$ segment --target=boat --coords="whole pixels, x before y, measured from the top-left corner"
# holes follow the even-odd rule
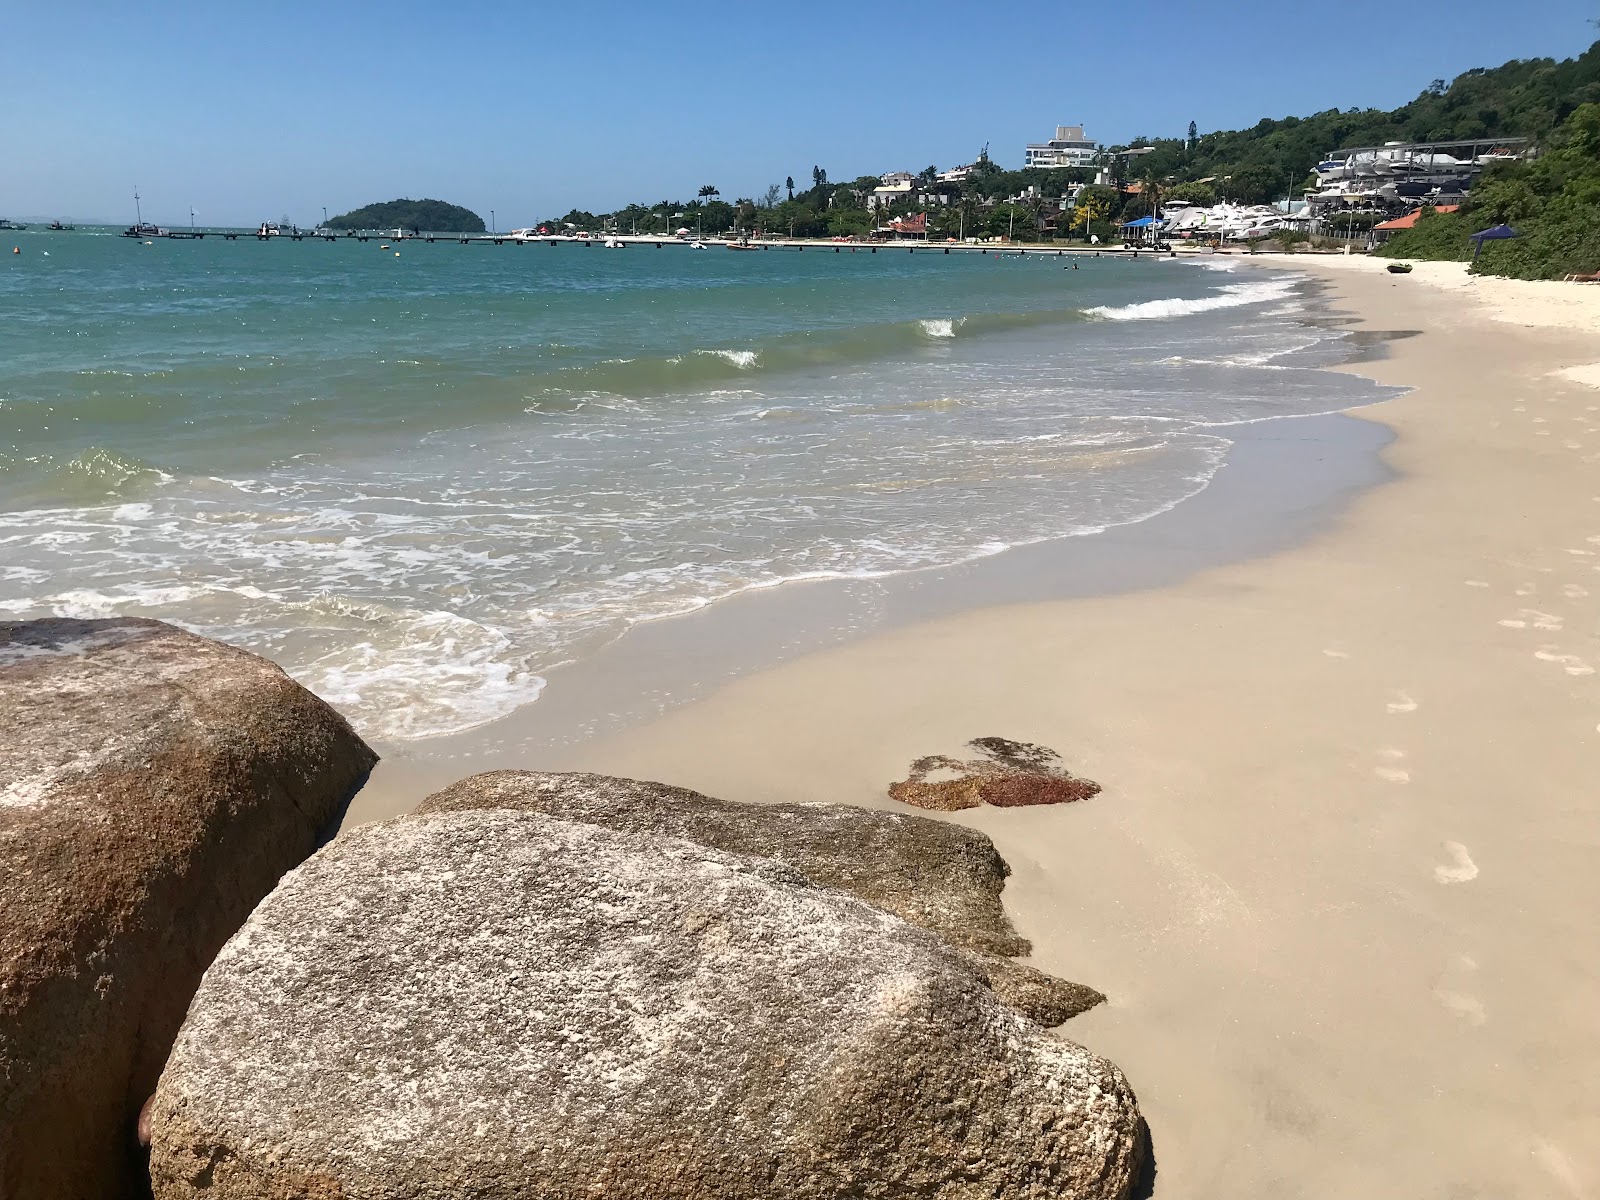
[[[142,207],[140,194],[135,186],[134,193],[136,208],[136,223],[124,231],[120,236],[139,239],[167,237],[168,231],[153,224],[145,223],[142,218]]]
[[[9,220],[4,219],[0,219],[0,230],[22,231],[29,227],[25,224],[15,223]]]
[[[75,225],[68,224],[64,224],[57,220],[50,223],[46,228],[52,231],[72,231],[76,229]]]

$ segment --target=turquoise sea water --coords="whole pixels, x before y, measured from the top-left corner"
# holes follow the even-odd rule
[[[1021,258],[897,251],[845,253],[398,243],[142,242],[82,231],[10,234],[0,278],[0,615],[159,616],[267,653],[381,739],[421,737],[468,728],[537,697],[544,672],[624,633],[632,623],[691,610],[743,589],[809,577],[914,570],[1146,518],[1194,494],[1223,462],[1232,423],[1336,410],[1379,397],[1369,382],[1320,369],[1348,353],[1336,331],[1306,323],[1302,280],[1167,260]]]

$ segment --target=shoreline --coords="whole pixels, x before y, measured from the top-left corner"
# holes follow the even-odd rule
[[[584,754],[584,745],[644,725],[736,679],[795,658],[916,624],[998,605],[1120,594],[1171,585],[1206,569],[1277,552],[1314,536],[1338,517],[1356,494],[1394,478],[1379,456],[1393,434],[1362,414],[1390,398],[1378,395],[1371,404],[1342,412],[1285,416],[1216,427],[1233,441],[1223,463],[1203,486],[1163,511],[1090,534],[1058,536],[952,564],[882,576],[802,579],[744,590],[695,611],[643,622],[584,658],[550,671],[538,699],[484,725],[455,734],[404,742],[373,742],[383,759],[345,818],[344,828],[408,811],[428,794],[475,770],[526,767],[532,762],[554,770]],[[1348,357],[1341,364],[1307,369],[1329,370],[1385,353],[1386,343],[1413,330],[1350,332]],[[1343,327],[1348,319],[1330,313],[1315,283],[1307,325]]]
[[[736,801],[822,800],[879,806],[911,760],[989,734],[1044,743],[1106,789],[1092,801],[1055,809],[976,809],[951,818],[989,833],[1015,870],[1004,897],[1040,968],[1099,988],[1111,998],[1064,1031],[1126,1070],[1152,1128],[1159,1195],[1336,1196],[1365,1194],[1583,1196],[1600,1187],[1600,1090],[1583,1047],[1600,1044],[1600,970],[1586,953],[1600,893],[1592,779],[1600,757],[1600,645],[1592,599],[1600,590],[1600,393],[1559,373],[1592,361],[1594,341],[1565,330],[1533,301],[1481,280],[1440,287],[1360,261],[1321,267],[1296,257],[1262,265],[1317,271],[1365,329],[1421,328],[1383,359],[1342,368],[1412,390],[1373,414],[1398,435],[1382,454],[1394,481],[1358,492],[1336,521],[1296,544],[1137,592],[981,608],[868,636],[742,677],[649,723],[581,747],[562,766],[668,781]],[[1600,311],[1582,291],[1559,296],[1580,306],[1600,331]]]

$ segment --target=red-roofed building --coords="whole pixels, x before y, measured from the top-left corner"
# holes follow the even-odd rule
[[[886,226],[879,227],[878,232],[904,238],[908,237],[927,239],[927,213],[923,213],[893,218]]]
[[[1398,232],[1413,228],[1424,209],[1418,208],[1401,217],[1378,224],[1372,229],[1375,243],[1382,243]],[[1440,205],[1432,208],[1432,212],[1449,213],[1457,210],[1460,205]]]

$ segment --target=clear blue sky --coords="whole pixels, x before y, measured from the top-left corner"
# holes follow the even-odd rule
[[[145,217],[166,223],[241,224],[285,215],[305,225],[372,200],[430,196],[468,205],[505,228],[579,207],[602,212],[632,200],[684,199],[709,182],[731,199],[822,165],[832,178],[969,161],[985,142],[1002,165],[1018,166],[1024,143],[1048,137],[1056,123],[1082,123],[1099,142],[1181,133],[1192,118],[1204,131],[1349,105],[1390,107],[1414,97],[1430,80],[1515,58],[1574,55],[1600,35],[1598,0],[1298,3],[1293,0],[1238,0],[1206,6],[1163,0],[1134,4],[917,2],[675,6],[669,3],[545,6],[458,0],[342,4],[150,2],[25,4],[8,0],[0,27],[0,216],[131,220],[133,185],[145,196]]]

